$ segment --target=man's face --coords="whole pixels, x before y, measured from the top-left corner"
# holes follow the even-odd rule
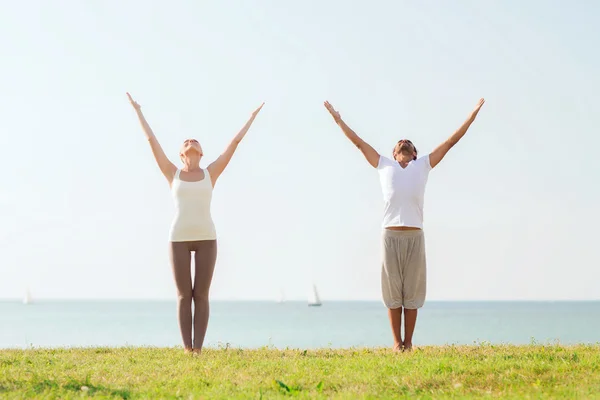
[[[394,150],[394,158],[398,161],[405,161],[408,159],[416,159],[417,154],[416,149],[410,140],[404,139],[398,142]]]

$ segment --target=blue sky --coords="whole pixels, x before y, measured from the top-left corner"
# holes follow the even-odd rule
[[[600,175],[597,99],[600,87],[598,51],[600,5],[592,1],[499,1],[325,1],[280,2],[268,0],[203,2],[185,1],[66,1],[51,4],[41,1],[5,3],[0,14],[0,110],[0,162],[2,182],[0,193],[0,298],[21,298],[27,285],[37,298],[174,298],[175,291],[168,262],[167,237],[173,209],[168,186],[157,167],[124,92],[130,91],[139,102],[167,154],[177,163],[180,143],[189,136],[199,139],[205,151],[204,167],[219,154],[262,100],[267,103],[214,190],[213,214],[219,236],[220,251],[211,294],[214,299],[275,299],[282,288],[287,298],[306,299],[311,282],[316,282],[323,299],[379,299],[381,197],[377,175],[332,121],[321,103],[328,99],[361,136],[386,156],[398,139],[408,137],[426,154],[462,123],[481,96],[487,102],[468,134],[431,174],[426,195],[425,222],[428,256],[428,298],[432,300],[527,299],[599,299],[600,258],[595,231],[599,225]]]

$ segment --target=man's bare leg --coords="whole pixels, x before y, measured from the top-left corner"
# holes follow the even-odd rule
[[[408,309],[404,308],[405,328],[405,338],[403,344],[404,350],[408,351],[412,351],[412,340],[417,318],[417,314],[418,310],[416,309]]]
[[[402,351],[401,323],[402,317],[402,307],[395,309],[388,309],[388,314],[393,334],[394,340],[394,348],[393,346],[394,351]]]

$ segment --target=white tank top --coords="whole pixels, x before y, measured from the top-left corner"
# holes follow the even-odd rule
[[[170,232],[170,241],[174,242],[208,240],[216,240],[216,231],[210,212],[213,187],[210,175],[208,170],[204,169],[204,177],[202,180],[193,182],[182,181],[180,178],[180,171],[178,168],[171,185],[171,190],[175,205],[175,215]]]

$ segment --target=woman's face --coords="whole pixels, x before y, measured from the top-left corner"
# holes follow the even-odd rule
[[[191,153],[197,153],[198,157],[203,155],[203,151],[201,146],[199,142],[195,139],[188,139],[186,140],[185,140],[182,146],[180,153],[182,157],[187,155]]]

